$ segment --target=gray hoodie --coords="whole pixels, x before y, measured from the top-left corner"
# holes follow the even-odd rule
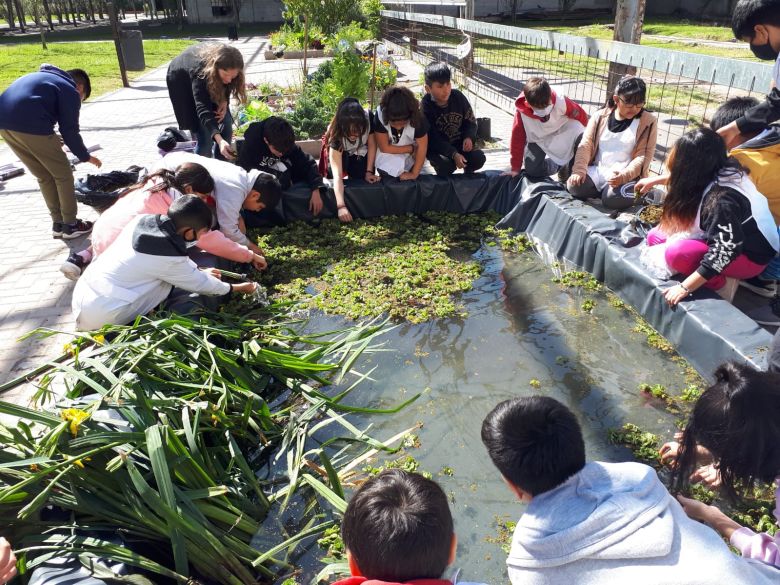
[[[507,564],[511,582],[515,585],[699,585],[742,584],[759,585],[780,584],[780,570],[756,561],[743,559],[732,553],[714,530],[688,518],[678,503],[660,482],[653,468],[637,463],[606,463],[592,462],[557,488],[534,497],[516,527]]]

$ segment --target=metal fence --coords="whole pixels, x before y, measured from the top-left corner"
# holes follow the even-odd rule
[[[657,113],[659,120],[659,138],[653,170],[658,172],[672,145],[692,125],[708,123],[715,110],[730,97],[752,95],[760,99],[768,92],[773,67],[767,64],[595,39],[436,15],[382,10],[382,33],[385,40],[423,64],[438,60],[448,61],[454,71],[456,81],[492,104],[514,115],[514,101],[522,88],[524,80],[534,76],[544,76],[558,90],[578,102],[590,113],[603,106],[608,96],[607,87],[612,88],[620,75],[628,72],[642,77],[648,85],[647,109]],[[468,38],[474,51],[466,58],[459,58],[458,46]]]

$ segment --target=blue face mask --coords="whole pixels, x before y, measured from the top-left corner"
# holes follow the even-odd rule
[[[771,44],[768,42],[762,45],[750,44],[750,48],[754,55],[759,59],[763,60],[772,61],[777,60],[778,56],[780,52],[774,50]]]

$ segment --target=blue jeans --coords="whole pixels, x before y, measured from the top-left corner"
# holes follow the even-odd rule
[[[225,160],[221,154],[209,131],[205,127],[201,125],[196,133],[197,147],[196,153],[204,157],[215,158],[221,160]],[[233,122],[229,107],[228,107],[223,121],[220,125],[220,133],[223,139],[230,143],[232,140],[232,130]]]
[[[780,257],[776,257],[769,263],[760,276],[762,279],[769,280],[780,280]],[[780,228],[778,228],[778,232],[780,235]]]

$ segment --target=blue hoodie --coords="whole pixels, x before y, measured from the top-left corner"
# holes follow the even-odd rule
[[[696,585],[731,584],[767,585],[780,583],[780,570],[756,561],[744,559],[734,555],[714,530],[688,518],[680,505],[667,491],[652,468],[638,463],[591,463],[558,487],[534,497],[516,527],[508,560],[509,577],[513,585]]]
[[[55,123],[59,125],[59,132],[63,140],[73,154],[83,162],[89,161],[90,156],[79,133],[79,118],[81,99],[74,80],[68,73],[54,66],[43,64],[39,72],[28,74],[14,81],[0,96],[0,129],[37,135],[53,135]]]

